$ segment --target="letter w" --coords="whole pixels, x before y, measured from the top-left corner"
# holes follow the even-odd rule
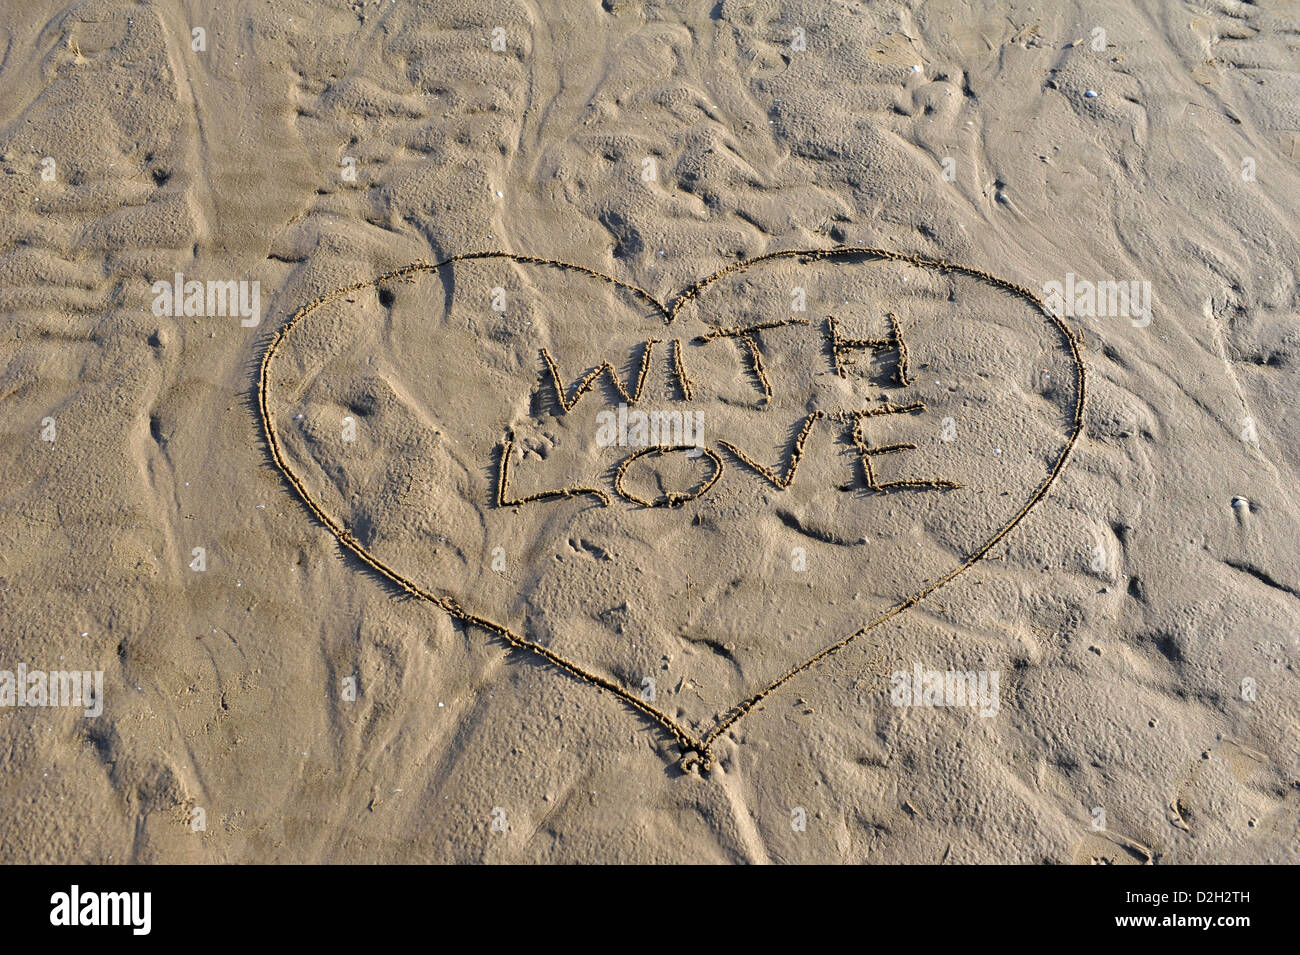
[[[557,367],[549,352],[544,347],[540,349],[541,355],[547,366],[560,404],[565,413],[571,411],[586,392],[592,388],[601,374],[606,373],[617,391],[627,403],[634,404],[639,400],[650,366],[653,346],[661,340],[648,339],[644,344],[634,389],[630,393],[625,387],[615,367],[608,361],[604,361],[571,388],[571,397],[566,399],[565,394],[566,390]]]

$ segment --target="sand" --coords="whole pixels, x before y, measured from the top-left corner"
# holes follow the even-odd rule
[[[5,11],[0,77],[0,307],[4,312],[0,564],[0,862],[1287,863],[1300,853],[1300,428],[1299,424],[1300,3],[1090,3],[380,3],[30,4]],[[99,674],[90,705],[47,705],[29,674]]]

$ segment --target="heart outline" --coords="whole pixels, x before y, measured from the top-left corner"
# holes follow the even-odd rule
[[[617,698],[660,725],[683,748],[679,765],[683,772],[696,768],[707,773],[716,759],[712,744],[764,699],[803,672],[924,600],[980,561],[1039,504],[1062,473],[1083,428],[1086,397],[1086,369],[1080,353],[1081,339],[1030,290],[978,269],[937,259],[870,247],[842,246],[830,249],[780,250],[730,264],[684,288],[668,306],[642,288],[584,266],[552,259],[494,250],[462,253],[433,264],[419,260],[383,274],[371,280],[340,287],[300,307],[277,329],[263,352],[257,384],[258,407],[266,446],[274,464],[309,510],[342,545],[373,570],[407,594],[434,605],[452,617],[491,633],[515,648],[535,654],[576,679],[613,693]],[[437,596],[385,563],[317,503],[285,459],[269,408],[270,376],[273,358],[292,330],[313,311],[345,295],[421,272],[431,272],[463,262],[494,259],[555,268],[604,281],[650,304],[669,326],[683,307],[724,276],[782,257],[811,262],[854,258],[901,262],[932,270],[976,278],[1034,305],[1059,332],[1075,367],[1075,408],[1063,445],[1048,473],[1017,512],[953,569],[840,640],[825,647],[730,708],[703,736],[697,737],[663,711],[618,684],[489,619],[467,611],[450,595]]]

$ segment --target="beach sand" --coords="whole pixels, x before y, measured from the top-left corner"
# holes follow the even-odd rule
[[[1300,860],[1300,290],[1300,2],[1266,2],[600,2],[88,3],[7,8],[0,68],[0,384],[0,862],[1294,863]],[[91,708],[4,697],[23,671],[102,673]]]

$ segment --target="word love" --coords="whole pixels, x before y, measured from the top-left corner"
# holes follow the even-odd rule
[[[697,411],[627,411],[642,398],[655,347],[663,341],[651,338],[643,342],[635,383],[628,388],[612,362],[606,361],[566,388],[555,360],[545,348],[539,349],[561,410],[567,415],[604,375],[623,400],[617,414],[608,410],[598,413],[597,445],[640,445],[623,459],[614,472],[613,489],[622,499],[646,507],[675,507],[705,495],[720,481],[726,465],[717,450],[698,444]],[[955,482],[937,479],[917,479],[883,482],[878,479],[871,459],[917,448],[911,443],[870,446],[863,433],[863,424],[871,418],[920,412],[926,407],[919,401],[898,405],[887,401],[861,410],[813,411],[795,423],[800,426],[786,452],[788,462],[783,470],[764,464],[732,441],[718,440],[718,447],[779,490],[790,488],[796,478],[807,441],[822,420],[840,424],[840,439],[856,448],[863,487],[876,493],[900,489],[947,490],[962,487]],[[858,351],[893,356],[893,385],[900,388],[908,387],[908,351],[897,315],[888,314],[889,334],[881,339],[856,339],[842,335],[835,316],[827,316],[823,334],[832,370],[845,379]],[[627,488],[627,476],[638,463],[677,453],[706,460],[705,471],[692,489],[665,492],[656,499],[645,499]],[[773,401],[773,386],[765,368],[757,339],[759,333],[809,323],[804,319],[793,318],[736,328],[717,328],[694,340],[700,347],[726,338],[735,341],[747,357],[749,370],[765,407]],[[512,439],[508,438],[500,446],[496,505],[506,507],[585,495],[595,496],[607,507],[613,502],[608,492],[595,486],[574,485],[512,498],[510,487]],[[674,385],[686,402],[695,399],[697,386],[688,373],[681,340],[672,339]],[[840,487],[844,491],[854,490],[851,484]]]

